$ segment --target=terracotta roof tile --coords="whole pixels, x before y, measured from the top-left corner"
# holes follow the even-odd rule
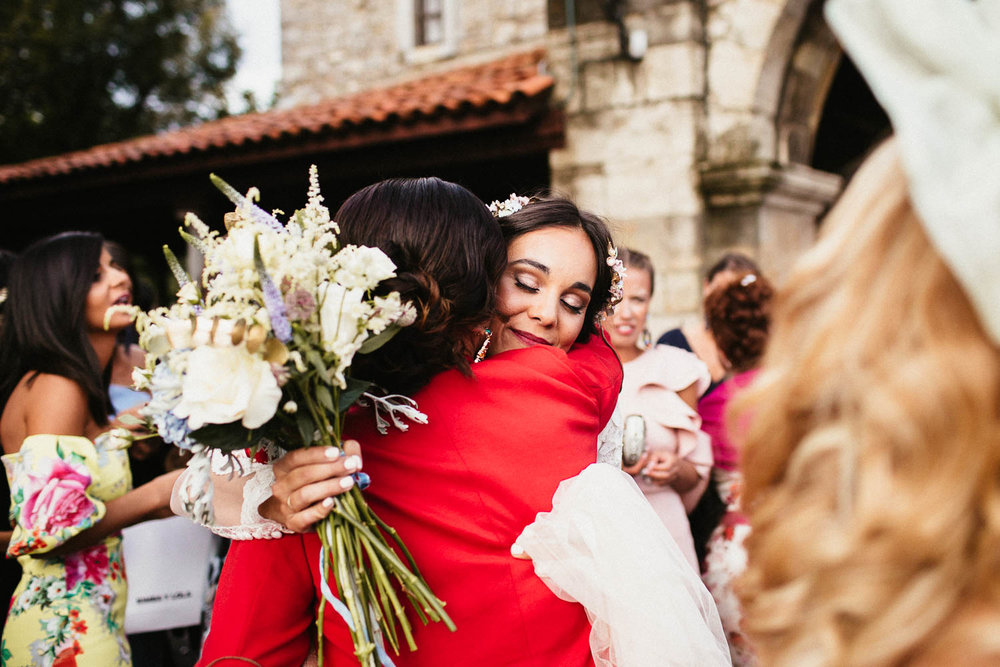
[[[479,65],[465,67],[380,89],[293,108],[230,117],[157,135],[146,136],[19,164],[0,166],[0,185],[87,170],[112,168],[198,152],[234,149],[249,151],[266,143],[303,141],[312,135],[346,131],[363,126],[386,127],[396,124],[408,126],[420,121],[446,123],[451,118],[473,113],[512,112],[535,104],[543,106],[553,86],[553,79],[539,70],[545,51],[535,50]]]

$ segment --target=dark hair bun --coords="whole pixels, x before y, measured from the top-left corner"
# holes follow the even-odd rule
[[[718,347],[736,370],[741,371],[754,367],[762,356],[767,342],[772,300],[775,291],[768,280],[759,274],[744,273],[708,295],[705,300],[705,313],[706,321]]]

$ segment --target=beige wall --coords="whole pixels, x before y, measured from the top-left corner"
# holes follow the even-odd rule
[[[629,3],[626,26],[647,32],[649,47],[639,63],[620,57],[617,28],[606,21],[577,26],[575,55],[567,28],[548,31],[545,0],[446,0],[455,29],[453,41],[438,49],[413,49],[406,40],[411,0],[282,0],[284,106],[352,92],[544,45],[548,54],[547,66],[556,79],[555,101],[568,109],[566,148],[550,152],[554,188],[571,196],[582,206],[610,218],[620,242],[651,254],[658,273],[651,328],[657,333],[699,312],[701,271],[724,249],[733,245],[758,257],[780,277],[791,260],[813,240],[816,217],[840,188],[839,181],[788,162],[787,152],[779,150],[779,115],[789,64],[798,51],[800,60],[809,56],[797,40],[807,11],[817,0],[650,0]],[[816,110],[804,108],[794,113],[805,117]]]
[[[542,45],[547,29],[546,0],[444,0],[446,17],[453,39],[441,47],[413,48],[412,43],[412,0],[281,0],[283,69],[281,105],[285,107],[343,95],[436,71],[487,60]]]

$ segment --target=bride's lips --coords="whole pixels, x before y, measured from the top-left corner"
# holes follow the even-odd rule
[[[113,303],[113,305],[131,305],[131,294],[127,292],[116,299]]]
[[[530,346],[533,345],[552,345],[549,341],[524,331],[511,328],[509,331],[526,345]]]

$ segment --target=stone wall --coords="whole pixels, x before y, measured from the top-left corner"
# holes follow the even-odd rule
[[[546,0],[508,0],[501,2],[458,0],[444,0],[446,21],[452,21],[449,32],[454,39],[439,47],[413,47],[413,0],[281,0],[283,73],[280,87],[282,108],[344,95],[441,70],[497,58],[509,53],[528,50],[541,44],[547,31]]]
[[[651,254],[657,273],[651,328],[657,333],[700,311],[702,270],[731,246],[758,257],[776,278],[813,239],[816,219],[839,189],[839,182],[800,164],[788,164],[788,150],[779,150],[779,116],[789,71],[809,69],[802,61],[790,68],[807,13],[816,14],[817,0],[632,0],[624,19],[629,30],[645,30],[649,47],[637,62],[622,56],[617,27],[604,20],[575,26],[575,45],[569,28],[548,29],[546,0],[444,0],[454,26],[452,42],[435,49],[413,48],[406,40],[413,0],[282,0],[284,106],[345,94],[544,45],[548,54],[547,66],[557,81],[553,100],[567,110],[566,147],[551,152],[552,186],[612,222],[620,242]],[[802,105],[797,117],[781,118],[787,127],[815,127],[815,106]],[[809,60],[829,66],[837,46],[817,40],[826,56]],[[821,103],[824,91],[815,88],[813,97]]]
[[[702,265],[701,221],[703,208],[696,181],[705,83],[701,24],[694,2],[665,2],[625,16],[629,30],[644,30],[648,38],[648,50],[637,63],[622,57],[617,28],[606,21],[577,27],[577,70],[573,73],[569,30],[562,29],[550,32],[547,46],[557,83],[556,97],[565,101],[569,115],[566,148],[550,153],[554,188],[572,196],[581,206],[607,217],[615,228],[619,243],[649,253],[655,266],[657,287],[653,299],[651,329],[656,334],[698,311],[701,297],[699,276]]]

